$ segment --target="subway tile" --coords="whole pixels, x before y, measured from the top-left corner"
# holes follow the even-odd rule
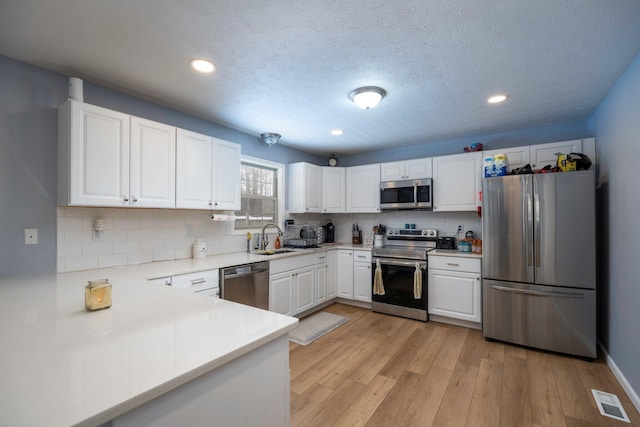
[[[80,231],[68,231],[64,233],[64,244],[68,244],[87,243],[92,242],[92,236],[93,232],[88,230],[84,230]]]
[[[127,255],[102,255],[98,257],[99,261],[99,268],[105,268],[109,267],[127,265]]]
[[[67,231],[75,231],[82,230],[82,217],[68,217],[64,216],[62,217],[58,217],[57,221],[57,225],[58,231],[66,232]]]
[[[139,252],[141,245],[140,241],[115,241],[114,244],[114,254],[126,254]]]
[[[133,229],[131,230],[127,230],[127,240],[140,240],[138,241],[151,240],[153,237],[153,230],[149,229]]]
[[[103,236],[103,242],[117,242],[124,241],[128,240],[128,230],[115,230],[106,230],[102,232]]]
[[[63,244],[62,245],[58,245],[57,249],[57,253],[58,259],[82,257],[82,244],[73,244],[69,245]]]
[[[153,261],[160,261],[171,260],[175,259],[175,252],[174,250],[170,250],[164,249],[166,250],[159,250],[153,251]]]
[[[89,257],[69,258],[65,259],[65,272],[93,269],[98,268],[98,256],[91,256]]]
[[[105,242],[103,243],[84,243],[82,246],[82,255],[85,257],[91,256],[108,255],[113,254],[113,246],[114,246],[113,242]]]
[[[119,217],[115,217],[113,223],[114,225],[114,229],[123,229],[128,230],[141,228],[141,222],[139,218]]]
[[[140,264],[144,263],[148,263],[153,261],[153,252],[149,251],[150,252],[143,252],[131,253],[127,255],[127,263],[130,265]]]

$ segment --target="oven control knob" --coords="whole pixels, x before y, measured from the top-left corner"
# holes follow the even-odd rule
[[[421,236],[428,236],[428,230],[421,230]]]

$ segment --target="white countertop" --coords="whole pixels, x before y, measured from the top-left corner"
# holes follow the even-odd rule
[[[210,298],[147,282],[143,279],[153,275],[224,266],[227,262],[251,261],[253,256],[233,254],[226,256],[209,257],[205,260],[187,260],[128,267],[94,270],[32,278],[6,279],[0,281],[0,337],[2,341],[0,356],[0,426],[43,426],[96,425],[114,418],[142,404],[286,333],[297,325],[298,319],[226,301]],[[113,286],[113,307],[90,313],[84,309],[84,287],[89,279],[108,278]]]

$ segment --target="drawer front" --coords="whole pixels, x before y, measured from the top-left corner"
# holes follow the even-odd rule
[[[448,256],[428,256],[428,269],[437,269],[468,272],[479,273],[481,272],[481,259],[477,258],[454,257]]]
[[[151,279],[147,280],[152,283],[169,286],[171,286],[172,280],[172,278],[170,277],[161,277],[159,278]]]
[[[323,252],[317,252],[315,255],[315,264],[326,264],[327,260],[327,252],[325,251],[321,251]]]
[[[292,256],[288,256],[284,258],[270,261],[270,274],[275,274],[283,272],[297,269],[305,267],[312,266],[316,263],[316,254],[313,253],[309,254]]]
[[[354,262],[364,262],[371,263],[371,252],[369,251],[363,251],[355,250],[354,253]]]
[[[219,272],[218,268],[213,270],[210,270],[182,275],[172,276],[172,286],[176,288],[188,290],[195,292],[203,291],[203,290],[215,288],[219,286]]]

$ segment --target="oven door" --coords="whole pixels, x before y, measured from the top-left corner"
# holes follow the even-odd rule
[[[374,257],[372,260],[374,275],[373,273],[372,288],[375,279],[376,261],[379,260],[382,272],[382,278],[385,295],[372,295],[373,302],[393,305],[427,311],[427,280],[426,261]],[[422,290],[421,297],[416,299],[414,295],[414,281],[417,261],[422,274],[422,279],[421,284]]]

